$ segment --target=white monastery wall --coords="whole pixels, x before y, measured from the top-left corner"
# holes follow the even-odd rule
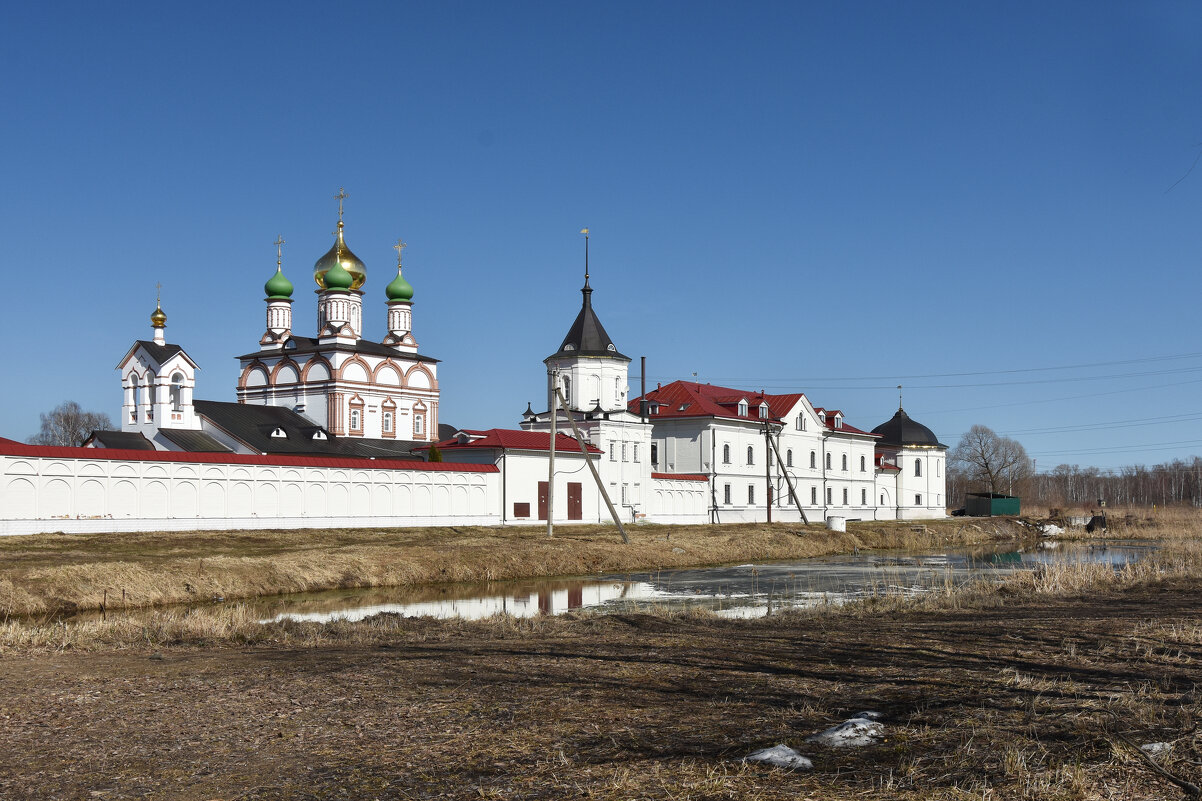
[[[345,466],[350,460],[297,458],[284,465],[279,458],[223,457],[228,461],[182,461],[147,458],[96,458],[104,449],[53,449],[64,452],[79,450],[89,457],[22,455],[0,455],[0,535],[63,531],[67,533],[170,530],[412,526],[419,525],[492,525],[500,522],[498,471],[492,466],[447,465],[448,470],[418,463],[364,461],[356,466]]]

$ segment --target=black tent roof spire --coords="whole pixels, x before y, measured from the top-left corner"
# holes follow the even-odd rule
[[[584,228],[580,232],[585,235],[585,282],[582,288],[582,306],[579,313],[556,353],[547,359],[568,356],[585,356],[615,358],[630,362],[630,358],[620,353],[606,332],[593,310],[591,302],[592,289],[589,282],[588,240],[589,228]]]

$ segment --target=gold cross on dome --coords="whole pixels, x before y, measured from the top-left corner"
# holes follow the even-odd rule
[[[398,263],[398,267],[400,267],[402,263],[403,251],[407,244],[402,239],[398,239],[397,244],[393,246],[393,249],[397,251]]]
[[[161,282],[156,282],[156,305],[161,304],[161,289],[162,285]]]
[[[285,240],[283,240],[282,235],[278,235],[277,239],[274,243],[277,247],[277,266],[279,269],[282,265],[282,245],[285,244]]]
[[[342,224],[343,210],[343,201],[349,197],[342,186],[340,188],[339,193],[333,197],[339,201],[339,223]]]

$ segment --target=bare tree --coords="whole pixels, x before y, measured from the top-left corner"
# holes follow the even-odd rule
[[[967,484],[994,493],[1011,492],[1030,478],[1033,473],[1033,466],[1022,445],[1015,440],[1001,436],[984,425],[973,425],[949,455],[949,466],[958,473],[963,475]]]
[[[49,412],[40,414],[41,427],[39,432],[27,440],[28,444],[60,446],[80,446],[93,430],[114,428],[108,414],[84,411],[80,405],[73,401],[66,401]]]

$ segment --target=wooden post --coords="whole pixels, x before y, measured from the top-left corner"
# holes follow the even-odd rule
[[[787,467],[781,459],[781,456],[777,442],[769,437],[769,442],[775,452],[778,463],[782,465],[782,471],[784,475],[789,489],[790,495],[798,511],[803,523],[808,524],[808,519],[797,497],[794,486]]]
[[[551,375],[552,390],[550,416],[551,414],[548,471],[547,524],[547,538],[553,538],[554,498],[555,482],[555,444],[557,433],[557,400],[559,396],[558,381],[559,369],[553,369]]]

